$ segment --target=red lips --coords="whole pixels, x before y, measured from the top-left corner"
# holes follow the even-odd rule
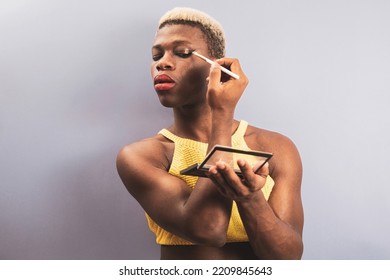
[[[163,74],[161,75],[157,75],[154,79],[154,84],[155,90],[161,91],[168,90],[175,86],[175,81],[170,77],[167,75]]]
[[[174,83],[174,80],[170,77],[167,75],[163,74],[161,75],[157,75],[154,79],[154,84],[167,83]]]

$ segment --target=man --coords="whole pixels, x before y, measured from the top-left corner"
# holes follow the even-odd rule
[[[152,59],[151,72],[155,89],[162,105],[173,109],[174,123],[153,137],[125,146],[118,155],[117,162],[118,173],[127,189],[146,211],[149,227],[156,235],[156,242],[161,245],[161,259],[300,259],[303,251],[302,235],[303,223],[303,211],[300,192],[302,175],[302,167],[299,154],[294,144],[286,137],[280,134],[251,126],[246,122],[234,119],[235,108],[247,85],[248,80],[237,59],[225,58],[225,42],[223,30],[218,22],[203,12],[186,8],[175,8],[161,18],[152,49]],[[274,153],[272,159],[255,173],[249,162],[241,159],[236,161],[243,174],[243,178],[239,177],[229,165],[221,161],[210,168],[206,178],[181,175],[180,170],[203,159],[208,151],[218,144],[243,149],[261,150]],[[241,78],[235,79],[221,74],[221,65],[238,74]],[[211,66],[191,53],[195,50],[215,61]]]

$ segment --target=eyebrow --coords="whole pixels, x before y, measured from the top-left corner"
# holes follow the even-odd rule
[[[175,41],[168,43],[171,44],[175,47],[179,45],[190,44],[191,42],[192,41],[182,40],[175,40]],[[157,44],[152,46],[152,49],[162,49],[163,47],[163,45],[161,44]]]

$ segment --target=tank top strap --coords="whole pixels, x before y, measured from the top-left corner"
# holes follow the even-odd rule
[[[189,139],[183,138],[176,135],[164,128],[157,133],[162,135],[173,142],[179,144],[184,144],[187,146],[197,146],[202,145],[200,146],[206,145],[208,144]],[[248,125],[248,121],[241,120],[235,132],[233,133],[232,138],[233,146],[238,146],[244,148],[243,143],[245,147],[246,145],[244,138]]]
[[[158,134],[162,135],[174,143],[176,147],[181,147],[178,149],[200,149],[202,150],[207,149],[208,144],[206,143],[201,142],[186,138],[181,138],[183,137],[178,136],[166,129],[161,129]]]
[[[161,130],[157,133],[163,135],[165,137],[175,143],[180,140],[180,137],[174,134],[168,130],[164,128],[164,129]]]
[[[244,120],[241,120],[236,130],[233,135],[233,136],[236,135],[238,137],[244,137],[246,131],[248,126],[248,122]]]
[[[232,146],[235,147],[246,149],[248,149],[248,147],[245,141],[244,137],[248,126],[248,122],[243,120],[241,120],[236,130],[232,136]]]

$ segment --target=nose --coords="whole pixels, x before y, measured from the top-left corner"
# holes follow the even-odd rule
[[[174,70],[175,68],[174,60],[172,56],[171,56],[167,53],[165,53],[158,61],[156,65],[156,69],[159,71],[164,70]]]

